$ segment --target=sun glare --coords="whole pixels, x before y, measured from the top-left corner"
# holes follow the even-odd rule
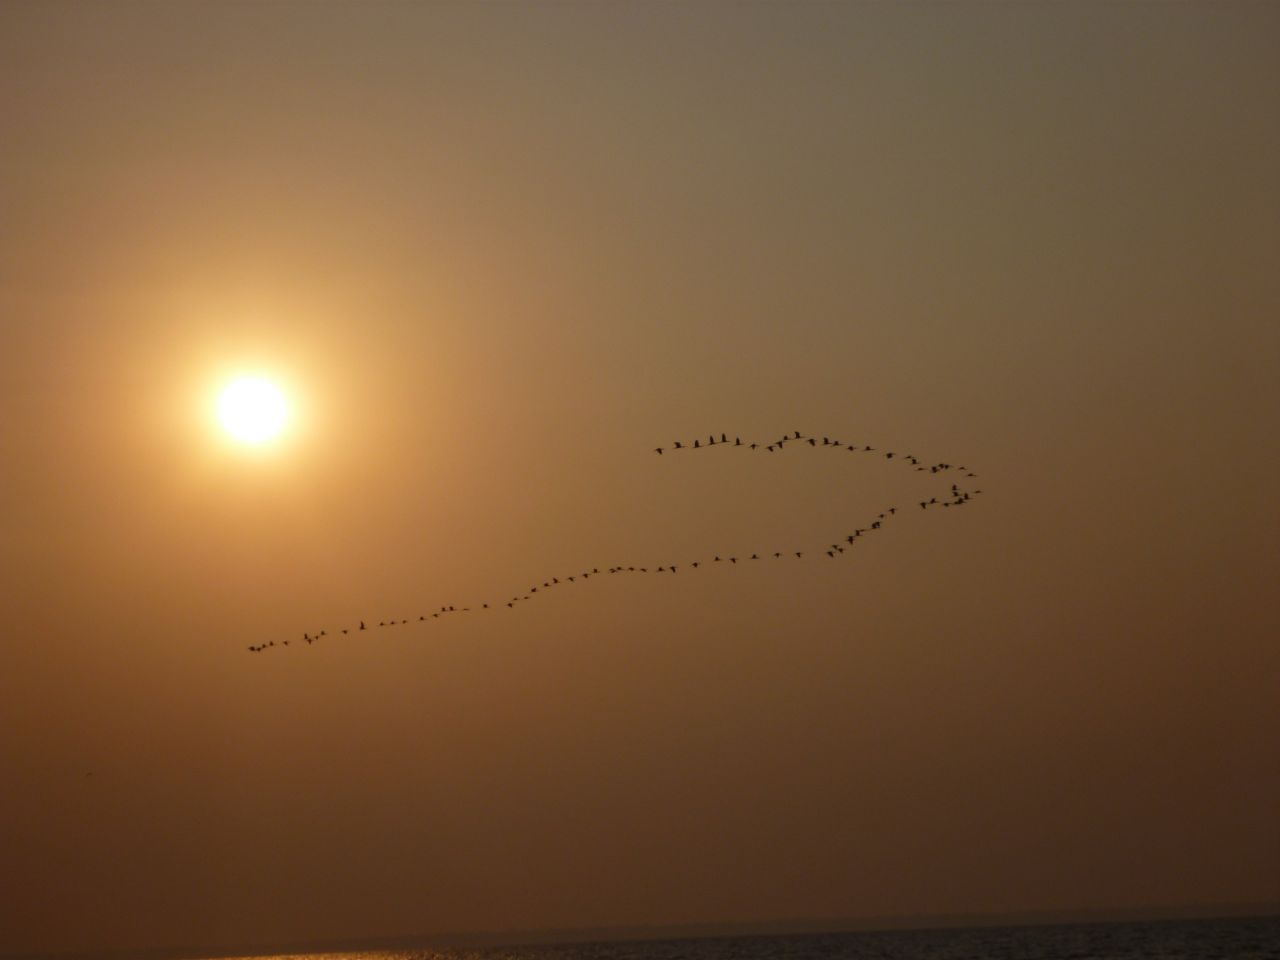
[[[241,377],[228,384],[220,394],[218,402],[219,419],[225,430],[236,440],[250,444],[262,444],[277,436],[283,428],[287,418],[287,405],[283,394],[275,385],[264,379],[256,377]]]

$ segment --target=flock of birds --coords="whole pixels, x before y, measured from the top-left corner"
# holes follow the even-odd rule
[[[621,565],[586,569],[567,575],[544,579],[503,601],[472,606],[445,605],[433,612],[419,614],[415,620],[408,618],[373,621],[361,620],[355,625],[340,628],[340,635],[429,621],[462,613],[511,609],[551,590],[606,575],[692,572],[712,564],[733,565],[767,561],[802,560],[815,555],[837,560],[863,538],[879,531],[901,512],[897,506],[891,506],[817,550],[794,549],[753,552],[749,555],[716,554],[682,563],[665,563],[654,566]],[[670,447],[654,447],[656,455],[727,446],[747,451],[773,453],[782,451],[789,446],[804,446],[868,455],[908,466],[915,472],[967,480],[978,477],[968,467],[942,462],[929,463],[911,454],[877,450],[874,446],[848,443],[826,436],[820,438],[795,431],[771,442],[745,442],[738,436],[731,438],[725,433],[687,441],[674,441]],[[965,506],[983,491],[964,489],[958,480],[952,480],[949,489],[941,495],[918,501],[918,508],[924,510]],[[333,635],[323,628],[316,632],[304,632],[299,639],[267,642],[248,646],[249,652],[258,653],[292,644],[309,646]]]

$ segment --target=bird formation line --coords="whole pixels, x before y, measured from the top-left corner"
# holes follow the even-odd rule
[[[616,575],[693,573],[715,564],[734,566],[760,562],[796,561],[820,557],[839,560],[864,538],[878,532],[904,512],[894,504],[818,547],[778,548],[736,553],[712,553],[690,560],[647,565],[624,564],[586,567],[575,572],[536,580],[527,588],[501,600],[468,605],[447,604],[429,613],[419,613],[414,617],[359,621],[340,628],[303,632],[301,637],[247,646],[248,652],[257,653],[290,646],[311,646],[323,639],[398,626],[427,623],[460,614],[511,610],[555,589],[563,589],[595,577]],[[726,446],[742,452],[774,454],[791,447],[822,449],[875,457],[926,475],[953,477],[966,481],[978,477],[969,467],[943,462],[931,462],[908,453],[879,449],[869,444],[848,443],[828,436],[807,435],[798,430],[770,442],[745,441],[739,436],[730,437],[723,432],[654,448],[656,455],[663,456]],[[965,489],[958,480],[952,480],[948,490],[912,504],[923,510],[966,506],[983,491]]]

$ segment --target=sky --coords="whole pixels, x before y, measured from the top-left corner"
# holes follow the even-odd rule
[[[0,18],[0,951],[111,949],[529,929],[1280,904],[1280,607],[1276,605],[1280,394],[1280,9],[1271,4],[665,4],[7,3]],[[279,440],[251,450],[230,442],[212,412],[218,388],[243,371],[274,379],[292,414]],[[877,449],[675,450],[710,434],[769,442],[794,431]],[[652,569],[565,584],[505,607],[548,579],[619,565]],[[983,491],[960,509],[916,506],[959,480]],[[900,510],[833,559],[824,550],[892,506]],[[917,472],[902,456],[978,474]],[[488,602],[462,617],[416,617]]]

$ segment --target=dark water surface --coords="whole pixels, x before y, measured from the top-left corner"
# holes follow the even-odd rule
[[[757,936],[545,945],[475,949],[431,949],[313,954],[271,955],[273,960],[340,957],[352,960],[801,960],[1005,960],[1267,960],[1280,960],[1280,917],[1266,918],[1060,925],[970,929]],[[252,960],[266,960],[266,954]]]

